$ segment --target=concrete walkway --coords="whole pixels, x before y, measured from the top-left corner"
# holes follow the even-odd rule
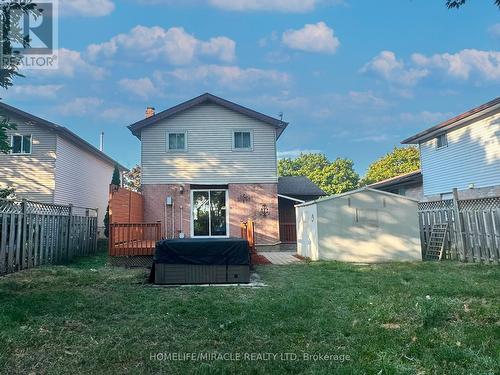
[[[297,254],[294,252],[259,252],[257,253],[263,256],[267,259],[274,265],[286,265],[299,262],[301,261],[293,255]]]

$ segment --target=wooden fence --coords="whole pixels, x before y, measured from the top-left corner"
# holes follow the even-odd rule
[[[95,253],[97,249],[97,210],[77,207],[46,204],[24,200],[20,201],[0,200],[0,275],[47,264],[64,264],[69,262],[76,256],[85,256]]]
[[[437,223],[448,223],[448,231],[445,243],[445,250],[444,259],[454,259],[466,262],[478,262],[499,264],[500,258],[500,197],[496,197],[479,199],[459,201],[455,190],[454,199],[434,202],[423,202],[419,204],[419,216],[422,251],[424,256],[427,248],[427,242],[430,237],[432,226]]]

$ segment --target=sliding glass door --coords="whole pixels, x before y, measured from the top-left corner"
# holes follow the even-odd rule
[[[192,237],[224,237],[228,236],[227,201],[227,190],[192,190]]]

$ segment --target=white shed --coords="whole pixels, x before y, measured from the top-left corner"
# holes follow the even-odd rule
[[[297,231],[297,254],[315,260],[334,260],[350,262],[360,262],[413,261],[422,260],[417,209],[418,201],[410,198],[369,188],[368,187],[302,204],[296,205]]]

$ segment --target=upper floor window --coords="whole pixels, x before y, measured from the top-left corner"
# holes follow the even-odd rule
[[[185,132],[170,132],[168,133],[167,134],[167,146],[168,150],[175,151],[183,151],[187,150],[187,133]]]
[[[236,150],[251,150],[253,147],[253,135],[251,131],[234,131],[233,136],[233,148]]]
[[[11,140],[11,153],[14,154],[31,154],[32,144],[32,136],[30,135],[12,135]]]
[[[440,148],[448,146],[447,137],[447,135],[445,134],[441,134],[436,137],[436,140],[437,148]]]

